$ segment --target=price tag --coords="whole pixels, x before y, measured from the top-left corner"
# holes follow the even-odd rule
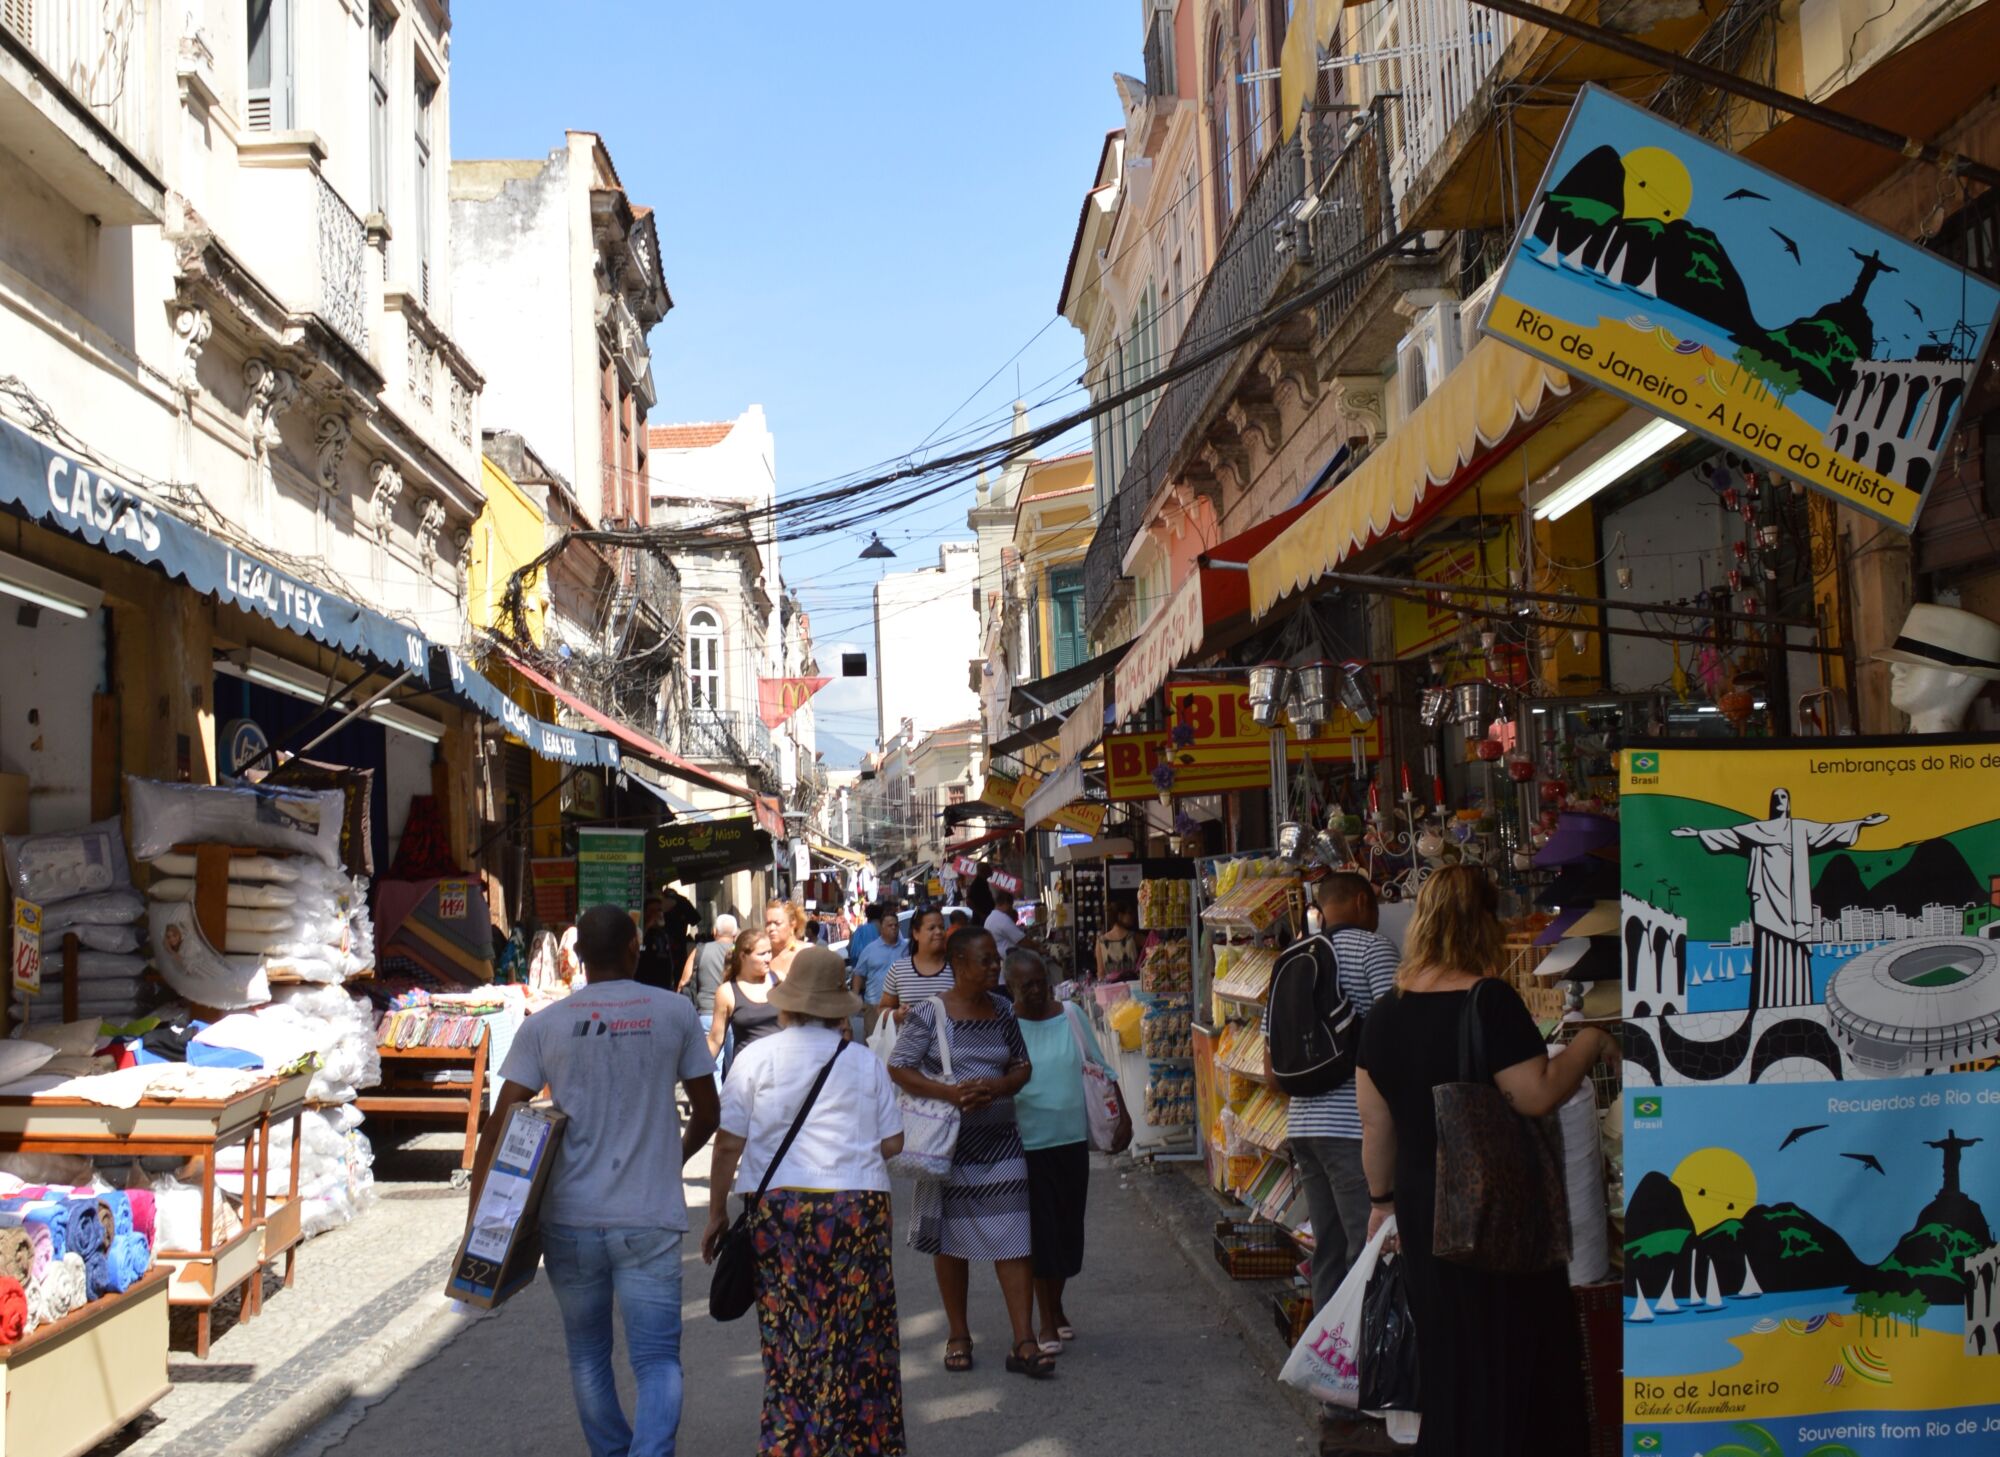
[[[469,888],[467,881],[442,881],[439,885],[439,918],[443,920],[460,920],[466,917],[468,908]]]
[[[12,984],[16,991],[38,994],[42,988],[42,966],[41,943],[43,921],[42,910],[38,904],[24,899],[17,899],[14,904],[13,923],[13,961]]]

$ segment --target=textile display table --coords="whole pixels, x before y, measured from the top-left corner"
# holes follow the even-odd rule
[[[367,1118],[390,1120],[402,1119],[463,1125],[465,1135],[460,1172],[468,1175],[474,1161],[486,1107],[486,1078],[490,1032],[482,1027],[475,1043],[467,1048],[381,1046],[382,1082],[359,1095],[356,1105]],[[462,1069],[470,1074],[467,1082],[435,1083],[426,1080],[429,1074]]]
[[[256,1188],[253,1204],[247,1169],[244,1189],[246,1216],[254,1209],[254,1222],[260,1233],[260,1273],[276,1264],[281,1255],[284,1262],[282,1288],[292,1287],[298,1247],[302,1239],[302,1204],[298,1196],[303,1140],[303,1119],[308,1103],[306,1094],[313,1075],[309,1071],[296,1073],[277,1082],[259,1126]],[[275,1211],[269,1186],[270,1144],[273,1130],[288,1122],[291,1126],[291,1149],[287,1190],[277,1198]],[[253,1283],[251,1297],[260,1311],[262,1302],[262,1278]]]
[[[67,1457],[90,1450],[156,1404],[171,1388],[167,1370],[170,1271],[157,1267],[123,1293],[104,1296],[0,1349],[0,1457]]]
[[[253,1319],[258,1307],[255,1277],[261,1272],[264,1229],[247,1196],[243,1232],[219,1244],[214,1242],[217,1151],[235,1144],[244,1144],[244,1189],[261,1188],[272,1110],[302,1103],[309,1074],[284,1079],[266,1078],[229,1099],[143,1099],[131,1108],[107,1106],[76,1097],[17,1095],[0,1097],[0,1152],[138,1157],[167,1156],[202,1160],[200,1227],[210,1244],[192,1251],[156,1250],[157,1262],[170,1273],[169,1303],[197,1309],[197,1357],[205,1359],[209,1351],[212,1307],[219,1300],[246,1284],[241,1319]]]

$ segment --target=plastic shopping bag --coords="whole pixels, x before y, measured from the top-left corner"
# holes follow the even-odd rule
[[[868,1035],[867,1046],[886,1067],[897,1045],[899,1031],[894,1015],[884,1011],[880,1016],[874,1029]]]
[[[1330,1301],[1311,1320],[1281,1371],[1281,1380],[1298,1387],[1324,1402],[1350,1409],[1359,1408],[1363,1314],[1368,1284],[1378,1265],[1383,1245],[1396,1229],[1394,1216],[1387,1219],[1366,1246]]]
[[[1395,1252],[1382,1255],[1364,1295],[1361,1334],[1359,1401],[1362,1408],[1372,1411],[1420,1411],[1416,1332],[1408,1298],[1405,1261]]]

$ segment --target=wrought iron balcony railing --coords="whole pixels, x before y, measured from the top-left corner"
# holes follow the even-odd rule
[[[1319,201],[1306,230],[1312,271],[1320,277],[1352,268],[1354,262],[1391,241],[1397,234],[1397,207],[1391,173],[1391,99],[1378,97],[1366,111],[1337,108],[1315,111],[1308,121],[1312,161],[1312,194]],[[1323,340],[1339,328],[1367,284],[1367,276],[1356,274],[1342,280],[1315,308],[1316,335]]]

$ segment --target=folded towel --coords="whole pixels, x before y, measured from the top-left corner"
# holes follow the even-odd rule
[[[114,1291],[109,1261],[106,1252],[100,1249],[82,1258],[86,1276],[86,1300],[95,1300]]]
[[[84,1198],[68,1200],[62,1207],[63,1231],[64,1237],[62,1243],[65,1253],[75,1253],[87,1261],[92,1255],[101,1253],[105,1243],[105,1229],[100,1217],[100,1207],[96,1199]]]
[[[113,1223],[111,1239],[133,1232],[132,1212],[126,1193],[115,1189],[100,1191],[96,1196],[110,1211]]]
[[[106,1256],[110,1289],[121,1292],[128,1289],[147,1273],[153,1263],[150,1243],[141,1235],[126,1232],[115,1239]]]
[[[29,1319],[37,1326],[53,1323],[66,1317],[87,1300],[87,1273],[81,1257],[70,1254],[52,1262],[43,1276],[28,1289]]]
[[[66,1239],[68,1223],[66,1210],[62,1202],[54,1200],[38,1200],[20,1204],[10,1204],[9,1212],[20,1216],[24,1227],[30,1229],[41,1228],[50,1237],[51,1257],[59,1260],[66,1251]]]
[[[116,1222],[111,1206],[101,1197],[97,1197],[95,1201],[97,1205],[97,1215],[102,1231],[104,1247],[108,1248],[111,1241],[117,1233]]]
[[[9,1275],[0,1275],[0,1345],[11,1345],[21,1339],[28,1327],[29,1311],[27,1295],[21,1283]]]
[[[0,1276],[22,1284],[31,1279],[34,1260],[34,1245],[23,1227],[0,1227]]]
[[[30,1265],[27,1277],[20,1280],[24,1286],[31,1280],[39,1278],[54,1255],[53,1237],[47,1222],[30,1222],[24,1214],[14,1210],[0,1209],[0,1229],[17,1231],[30,1244]]]
[[[156,1222],[156,1212],[153,1192],[149,1190],[127,1190],[125,1196],[131,1215],[132,1232],[142,1235],[150,1244],[155,1240]]]

